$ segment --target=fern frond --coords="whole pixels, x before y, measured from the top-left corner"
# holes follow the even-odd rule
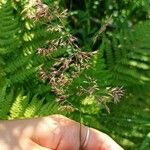
[[[24,117],[26,118],[30,118],[35,117],[42,106],[44,99],[39,101],[39,98],[38,100],[37,95],[35,95],[31,100],[31,101],[26,108],[24,113]]]
[[[11,109],[10,110],[10,115],[9,119],[14,119],[22,117],[22,115],[28,103],[29,99],[29,95],[25,96],[24,93],[23,88],[22,90],[17,96],[15,100],[12,105]]]
[[[120,34],[116,33],[117,34],[112,37],[108,37],[112,39],[112,42],[105,36],[103,40],[105,47],[104,53],[106,57],[106,61],[108,68],[112,71],[112,75],[114,78],[113,82],[120,83],[118,84],[122,83],[122,85],[140,85],[145,84],[150,81],[150,72],[149,74],[150,66],[150,61],[149,57],[150,53],[149,48],[150,48],[149,41],[150,30],[149,29],[150,25],[150,21],[146,21],[141,24],[140,23],[136,25],[133,29],[128,29],[132,31],[131,32],[126,30],[119,33]]]

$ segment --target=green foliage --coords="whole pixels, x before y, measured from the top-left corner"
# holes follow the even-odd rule
[[[125,97],[124,101],[120,102],[117,107],[115,106],[111,107],[111,112],[109,115],[105,113],[101,114],[100,116],[99,123],[103,125],[104,126],[103,128],[106,133],[108,133],[117,140],[122,145],[128,149],[135,149],[139,147],[142,143],[142,140],[144,140],[144,138],[149,131],[150,123],[149,114],[150,112],[149,107],[150,107],[149,103],[149,99],[145,100],[135,98],[135,96],[133,95],[129,97]],[[140,112],[139,110],[140,108]]]
[[[150,145],[149,146],[150,140],[150,134],[148,133],[145,137],[140,147],[138,148],[141,150],[147,149]]]
[[[39,4],[42,9],[40,11],[36,2],[26,1],[9,1],[5,0],[0,2],[0,64],[0,92],[1,90],[0,99],[0,119],[10,119],[34,117],[38,114],[38,116],[46,115],[51,114],[52,110],[49,106],[57,106],[57,102],[55,100],[55,95],[50,96],[51,85],[40,80],[39,75],[40,70],[43,66],[49,68],[54,62],[55,57],[60,57],[66,53],[67,55],[67,47],[65,50],[63,44],[66,44],[67,37],[69,36],[67,32],[63,31],[63,27],[65,23],[60,19],[65,18],[65,12],[60,16],[56,8],[51,6],[52,10],[49,10],[49,7],[47,5],[40,3]],[[50,12],[48,11],[53,11],[54,15],[50,16]],[[49,109],[44,111],[43,108],[47,108]],[[53,1],[53,6],[56,6]],[[58,114],[59,111],[56,109]]]
[[[105,99],[110,103],[112,96],[110,96],[112,88],[108,90],[106,88],[106,80],[101,82],[98,80],[99,76],[105,76],[106,72],[102,63],[97,60],[102,57],[101,51],[96,54],[83,52],[74,43],[75,39],[68,32],[65,27],[65,23],[66,11],[61,12],[56,1],[52,3],[46,1],[46,4],[41,3],[40,1],[36,2],[32,1],[24,2],[21,1],[17,2],[5,1],[1,3],[0,14],[2,18],[0,21],[1,29],[5,26],[5,30],[1,31],[0,43],[1,49],[0,53],[1,63],[1,74],[0,78],[1,82],[1,113],[2,111],[1,119],[8,119],[27,118],[46,115],[56,111],[58,113],[60,109],[62,113],[69,110],[72,111],[76,110],[80,112],[80,106],[83,102],[83,113],[86,109],[84,99],[88,96],[96,95],[92,103],[88,107],[94,107],[90,112],[92,112],[97,105],[97,111],[94,113],[98,112],[100,103],[96,104],[96,99],[98,99],[98,93],[106,97],[103,101],[105,103]],[[94,72],[98,68],[100,69],[96,76]],[[79,94],[73,97],[74,93],[78,91]],[[52,105],[56,110],[54,111],[51,110]],[[90,84],[87,84],[88,80],[90,80]],[[76,84],[76,88],[74,90],[74,84]],[[83,99],[78,99],[79,95]],[[84,79],[86,83],[82,83]],[[92,63],[89,62],[92,58]],[[98,92],[99,88],[101,92]],[[60,106],[59,110],[57,106]],[[44,108],[48,108],[45,111]]]
[[[129,2],[128,0],[118,1],[91,0],[74,2],[75,1],[54,1],[44,0],[42,4],[41,1],[11,1],[5,0],[0,2],[0,98],[0,119],[6,119],[29,118],[49,115],[56,113],[62,113],[83,123],[103,131],[109,134],[124,147],[127,149],[146,149],[149,147],[150,105],[149,101],[150,97],[150,45],[149,41],[150,37],[149,4],[148,0],[142,0]],[[67,12],[62,8],[62,4],[66,4],[71,11]],[[77,39],[70,34],[71,31],[79,39]],[[70,22],[65,19],[70,12],[69,16]],[[123,93],[125,93],[123,98],[121,99]],[[78,47],[82,47],[82,50]]]
[[[149,18],[150,12],[149,5],[149,1],[147,0],[131,0],[133,1],[127,0],[88,0],[82,1],[78,0],[74,0],[70,1],[66,0],[64,2],[64,6],[68,8],[70,12],[69,21],[71,28],[71,32],[77,36],[78,38],[78,44],[83,47],[84,47],[86,51],[95,50],[100,46],[101,42],[101,36],[95,41],[94,39],[97,34],[99,34],[99,30],[104,26],[107,24],[107,29],[105,29],[105,27],[103,32],[106,30],[110,30],[108,31],[113,32],[113,30],[119,30],[135,24],[139,21],[142,20],[146,20]]]
[[[7,119],[12,120],[10,119],[24,118],[28,118],[35,117],[44,116],[60,112],[58,110],[59,107],[58,104],[54,103],[54,101],[47,101],[45,96],[42,101],[38,95],[34,95],[32,98],[28,90],[28,93],[26,94],[24,89],[19,89],[15,91],[13,90],[15,89],[8,90],[9,88],[5,86],[4,86],[2,90],[1,91],[0,112],[0,119]]]
[[[149,43],[148,39],[150,38],[149,35],[149,31],[150,23],[148,20],[147,22],[141,23],[140,23],[133,28],[129,29],[129,33],[127,30],[126,32],[122,31],[118,34],[119,33],[115,34],[112,35],[108,33],[107,34],[104,38],[103,42],[105,43],[105,49],[106,61],[108,68],[112,71],[113,75],[114,78],[112,80],[120,83],[123,85],[131,86],[142,85],[149,85],[150,79],[149,68],[150,70],[150,64],[149,59],[150,61],[149,54],[149,50],[148,52],[149,46],[148,42]]]
[[[100,49],[103,54],[102,57],[97,57],[106,60],[104,61],[100,61],[100,64],[105,66],[103,73],[106,69],[110,76],[102,76],[98,75],[101,82],[104,79],[108,80],[106,85],[123,86],[125,90],[125,96],[117,106],[110,104],[108,106],[110,109],[110,114],[109,114],[101,109],[98,110],[99,114],[95,113],[96,109],[93,109],[90,104],[90,108],[86,107],[87,111],[83,111],[82,121],[88,125],[92,126],[105,132],[112,136],[117,141],[126,149],[132,149],[141,148],[148,149],[149,145],[148,144],[149,138],[146,136],[149,132],[150,124],[150,120],[149,116],[150,112],[150,107],[149,103],[150,97],[149,93],[150,89],[150,64],[149,51],[150,47],[149,42],[150,22],[149,20],[144,22],[139,23],[132,28],[127,29],[123,29],[122,31],[115,32],[111,35],[109,31],[103,34],[102,46]],[[95,78],[99,69],[95,66],[91,68],[96,68],[94,76]],[[87,96],[89,98],[88,103],[93,99],[93,97]],[[74,114],[74,118],[78,120],[76,117],[80,114]],[[84,74],[90,74],[90,71],[89,71]],[[92,111],[94,113],[88,113]],[[106,103],[106,97],[105,100]]]
[[[14,89],[10,89],[12,90],[10,91],[9,92],[6,96],[7,89],[6,91],[7,85],[6,85],[1,89],[0,98],[0,112],[1,116],[0,114],[0,119],[7,118],[7,116],[13,101]]]
[[[64,4],[70,11],[69,20],[71,31],[74,35],[78,37],[78,44],[86,51],[94,51],[98,49],[102,55],[100,64],[106,68],[101,72],[107,71],[108,76],[101,78],[99,77],[100,81],[106,79],[107,83],[107,86],[123,86],[125,95],[121,102],[117,105],[109,104],[110,114],[108,114],[102,109],[99,110],[99,114],[86,112],[82,114],[82,118],[83,122],[101,130],[109,134],[126,149],[149,149],[149,125],[150,121],[149,116],[150,112],[149,108],[150,92],[150,63],[149,52],[150,46],[149,41],[150,23],[149,19],[150,11],[150,3],[146,0],[137,0],[133,1],[123,0],[106,1],[102,0],[99,1],[95,0],[80,1],[76,0],[70,1],[66,0]],[[78,120],[79,114],[74,114],[74,118]],[[99,71],[96,68],[95,74]]]

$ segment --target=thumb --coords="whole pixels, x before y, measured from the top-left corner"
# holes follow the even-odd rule
[[[97,130],[90,128],[90,137],[88,142],[85,148],[83,149],[86,150],[92,150],[90,149],[97,150],[123,150],[123,148],[119,145],[111,138],[106,134]]]

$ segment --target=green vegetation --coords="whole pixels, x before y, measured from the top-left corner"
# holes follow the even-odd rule
[[[134,0],[131,2],[127,0],[111,0],[92,0],[82,1],[76,0],[54,1],[50,0],[38,1],[18,1],[0,0],[0,119],[6,119],[29,118],[49,115],[56,113],[61,113],[80,122],[98,129],[107,133],[126,149],[132,149],[147,150],[150,145],[150,62],[150,2],[147,0]]]

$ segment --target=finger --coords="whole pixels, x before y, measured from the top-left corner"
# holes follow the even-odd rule
[[[24,138],[20,145],[21,149],[22,150],[54,150],[52,149],[41,146],[29,139],[24,140]]]
[[[31,137],[32,140],[39,145],[45,147],[52,149],[56,149],[57,145],[58,145],[61,138],[61,129],[59,123],[50,117],[47,117],[43,118],[43,119],[39,121],[39,122],[35,129],[34,127],[34,132],[32,136]]]
[[[83,141],[84,141],[87,129],[88,128],[75,121],[65,117],[65,116],[58,115],[54,115],[50,117],[52,118],[57,122],[59,122],[59,128],[61,128],[61,135],[62,135],[60,139],[59,138],[59,143],[57,145],[57,149],[60,150],[74,150],[81,149],[79,148],[83,145]]]
[[[84,149],[85,150],[92,150],[90,149],[99,150],[122,150],[124,149],[120,146],[111,138],[106,134],[91,128],[90,131],[90,135],[89,140],[87,144]]]

